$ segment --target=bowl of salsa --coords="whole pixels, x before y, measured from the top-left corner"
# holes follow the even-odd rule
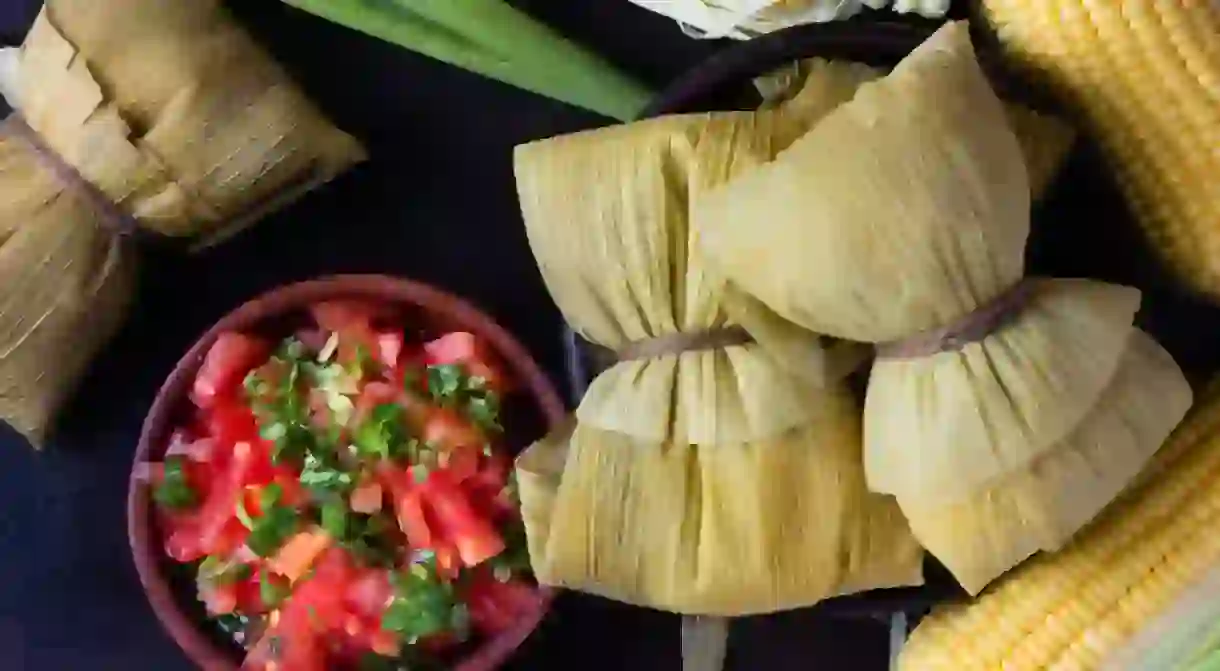
[[[474,306],[430,286],[383,276],[341,276],[282,287],[248,302],[220,320],[182,358],[159,392],[142,429],[130,483],[127,523],[135,564],[156,616],[191,659],[203,668],[284,671],[451,668],[472,671],[496,668],[529,636],[549,609],[551,594],[532,580],[512,465],[514,453],[562,421],[565,411],[558,393],[521,345]]]

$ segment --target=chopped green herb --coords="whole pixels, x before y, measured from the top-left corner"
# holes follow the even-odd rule
[[[422,638],[451,630],[454,619],[453,610],[459,606],[453,587],[438,576],[435,556],[429,556],[416,563],[407,570],[394,574],[395,597],[383,615],[382,626],[384,630],[396,633],[408,644],[413,644]]]
[[[374,407],[367,420],[356,429],[352,441],[360,456],[373,458],[392,459],[408,456],[411,441],[406,430],[404,409],[396,403],[384,403]]]
[[[461,366],[456,364],[430,365],[427,370],[429,392],[435,401],[443,406],[461,410],[481,429],[486,432],[501,432],[502,428],[499,420],[500,404],[498,396],[488,388],[484,379],[467,375]]]
[[[350,362],[348,370],[350,374],[358,378],[363,377],[366,372],[370,370],[374,361],[372,353],[366,345],[362,343],[356,343],[354,349],[354,360]]]
[[[348,512],[345,504],[339,499],[324,503],[321,508],[320,518],[322,528],[334,539],[346,539],[348,532]]]
[[[319,500],[330,500],[346,494],[353,485],[352,475],[326,462],[311,453],[306,455],[300,481]]]
[[[485,391],[482,396],[473,396],[468,400],[466,412],[479,428],[487,432],[498,432],[502,431],[499,419],[500,407],[497,395],[489,391]]]
[[[264,489],[261,503],[263,515],[253,521],[247,541],[247,545],[257,556],[266,557],[272,554],[297,531],[300,524],[299,515],[295,509],[280,504],[281,491],[277,485],[273,484]]]
[[[181,509],[190,507],[196,504],[198,500],[197,493],[190,487],[185,470],[185,459],[181,457],[167,457],[163,465],[163,477],[154,490],[153,497],[160,504],[171,509]]]
[[[429,365],[427,371],[428,390],[435,400],[444,403],[455,401],[457,394],[465,388],[464,382],[465,376],[461,366],[455,364]]]
[[[430,474],[430,469],[426,466],[420,464],[411,468],[411,474],[416,484],[424,484],[427,480]]]
[[[277,608],[291,593],[291,588],[285,581],[276,580],[268,571],[260,571],[259,578],[259,594],[263,604],[272,609]]]
[[[214,620],[220,628],[223,631],[235,640],[238,644],[244,644],[247,634],[249,626],[249,619],[244,615],[235,612],[215,616]]]

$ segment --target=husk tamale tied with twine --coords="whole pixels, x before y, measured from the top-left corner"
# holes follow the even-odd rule
[[[868,494],[863,481],[858,405],[842,385],[842,377],[863,359],[853,345],[824,346],[820,338],[775,317],[763,306],[740,297],[759,333],[790,356],[772,357],[723,313],[726,285],[709,271],[694,245],[689,209],[709,189],[770,160],[832,109],[850,99],[860,84],[878,73],[858,64],[813,60],[800,90],[776,107],[756,112],[670,117],[533,143],[517,149],[517,181],[529,239],[550,291],[570,324],[590,341],[617,352],[619,362],[595,379],[570,425],[528,448],[517,464],[533,568],[542,582],[596,593],[624,601],[690,614],[737,615],[803,606],[834,595],[879,587],[921,583],[921,555],[889,497]],[[1043,153],[1063,156],[1071,133],[1055,120],[1031,114],[1023,136],[1027,145],[1056,147]]]
[[[879,355],[871,371],[864,411],[864,462],[870,489],[895,496],[917,537],[972,594],[1038,550],[1057,550],[1135,477],[1190,405],[1190,389],[1167,352],[1133,326],[1139,291],[1094,281],[1024,278],[1024,254],[1031,210],[1030,181],[1012,125],[976,60],[965,23],[947,23],[885,78],[864,85],[851,101],[835,109],[772,162],[738,176],[695,202],[692,218],[712,272],[727,277],[734,292],[762,302],[774,315],[813,332],[877,345]],[[729,315],[757,309],[727,304]]]
[[[216,1],[166,2],[160,0],[48,0],[20,49],[5,50],[5,92],[16,111],[0,129],[0,417],[40,446],[55,415],[92,359],[117,329],[132,298],[138,233],[211,241],[243,227],[271,209],[328,180],[363,157],[360,144],[331,125]]]
[[[687,209],[704,191],[773,157],[829,108],[830,103],[794,118],[781,111],[667,117],[519,146],[516,158],[518,188],[529,240],[549,290],[570,324],[589,340],[618,353],[619,362],[593,380],[570,426],[531,446],[518,461],[518,476],[534,571],[541,582],[596,593],[626,602],[689,614],[740,615],[806,605],[836,594],[876,587],[921,584],[922,555],[891,497],[869,493],[864,483],[858,408],[840,380],[850,366],[833,363],[839,352],[824,350],[817,335],[799,333],[809,354],[802,363],[820,377],[818,385],[796,377],[728,321],[721,308],[723,283],[708,273],[693,245]]]

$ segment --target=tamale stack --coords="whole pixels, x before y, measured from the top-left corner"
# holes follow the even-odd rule
[[[135,256],[132,238],[147,234],[211,241],[249,224],[265,212],[326,181],[363,157],[357,141],[331,126],[280,70],[213,0],[168,3],[161,0],[49,0],[20,49],[5,51],[5,92],[16,111],[0,129],[0,417],[40,446],[56,413],[91,360],[115,332],[132,297]]]
[[[712,272],[729,280],[732,294],[761,301],[775,318],[828,336],[876,344],[878,356],[870,375],[864,411],[864,461],[871,490],[896,496],[918,539],[972,594],[1038,550],[1056,550],[1130,483],[1190,405],[1190,389],[1169,355],[1133,326],[1139,291],[1094,281],[1024,278],[1024,249],[1030,226],[1030,181],[1016,136],[975,57],[965,23],[948,23],[883,79],[863,85],[853,100],[835,109],[773,161],[734,178],[694,203],[692,218]],[[758,309],[731,301],[724,307],[731,316]]]
[[[920,582],[920,553],[894,516],[891,499],[865,493],[858,432],[859,409],[839,380],[864,359],[860,348],[842,344],[829,346],[748,298],[738,297],[741,321],[753,323],[769,344],[742,342],[637,359],[622,353],[651,338],[706,338],[736,328],[720,308],[729,287],[707,271],[688,220],[689,209],[708,190],[771,159],[879,72],[858,64],[810,60],[803,68],[801,86],[786,93],[783,103],[759,112],[671,117],[535,143],[517,150],[518,186],[530,241],[546,282],[566,318],[586,339],[619,353],[622,360],[595,380],[570,426],[527,449],[517,466],[534,570],[542,582],[683,613],[735,615],[806,605],[835,594]],[[1052,119],[1021,110],[1023,143],[1045,159],[1038,169],[1049,177],[1070,145],[1071,131]],[[805,382],[788,372],[800,366]]]
[[[891,497],[869,493],[864,483],[858,407],[840,381],[855,359],[851,352],[824,349],[818,336],[800,331],[809,381],[795,376],[745,337],[721,310],[723,282],[708,273],[693,243],[687,210],[710,188],[773,157],[841,99],[826,98],[822,106],[803,105],[798,116],[782,110],[668,117],[519,146],[516,159],[518,188],[530,243],[551,293],[571,325],[592,342],[619,353],[619,362],[594,380],[569,427],[528,448],[517,464],[533,569],[542,583],[587,591],[631,603],[683,613],[733,616],[803,606],[833,595],[871,588],[921,583],[922,554]]]

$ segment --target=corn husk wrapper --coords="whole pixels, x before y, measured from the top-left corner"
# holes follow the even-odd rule
[[[882,344],[952,323],[984,305],[1022,279],[1030,209],[1030,182],[1016,135],[976,61],[965,24],[948,24],[886,77],[864,87],[773,162],[741,176],[695,203],[700,246],[739,293],[762,302],[779,318],[834,337]],[[1155,355],[1132,325],[1140,294],[1134,289],[1083,280],[1049,280],[1036,283],[1030,301],[1010,323],[978,342],[930,356],[879,360],[872,370],[864,416],[865,466],[870,489],[895,495],[922,543],[973,593],[1036,549],[1053,550],[1104,507],[1134,476],[1189,406],[1190,394],[1179,370],[1158,350]],[[990,529],[987,538],[963,538],[957,528]],[[1119,389],[1123,380],[1139,379],[1136,390]],[[1107,445],[1104,461],[1089,452]]]
[[[685,32],[693,37],[715,39],[722,38],[747,39],[766,33],[801,24],[822,23],[849,18],[866,8],[880,9],[890,5],[896,13],[917,13],[927,17],[941,17],[949,10],[950,0],[833,0],[630,0],[635,4],[677,20]]]
[[[600,594],[622,601],[690,614],[737,615],[806,605],[836,594],[875,587],[921,583],[921,552],[891,498],[866,491],[861,460],[858,407],[839,381],[858,359],[851,350],[824,349],[818,336],[793,328],[788,335],[803,341],[807,382],[754,344],[617,363],[594,380],[569,427],[533,445],[519,460],[518,473],[534,571],[541,582]],[[549,289],[566,318],[584,337],[611,350],[650,336],[720,327],[729,323],[721,308],[723,283],[708,272],[694,247],[686,212],[708,189],[771,158],[840,99],[792,116],[778,111],[669,117],[520,146],[516,159],[518,186],[530,242]]]
[[[168,236],[216,241],[337,174],[363,157],[358,142],[331,126],[259,47],[211,0],[189,2],[50,0],[19,50],[5,51],[6,95],[47,145],[143,229]],[[36,445],[42,444],[51,421],[92,358],[117,329],[133,293],[134,259],[130,241],[119,237],[80,190],[58,178],[23,139],[0,137],[0,415]]]

